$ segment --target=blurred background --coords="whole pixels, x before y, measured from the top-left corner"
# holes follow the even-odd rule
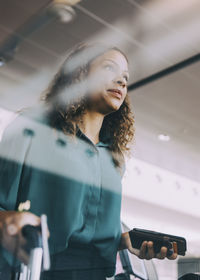
[[[137,227],[150,229],[169,233],[186,237],[188,244],[188,251],[185,258],[180,258],[174,262],[154,260],[159,279],[166,280],[174,280],[183,273],[200,271],[200,147],[199,143],[200,135],[200,31],[200,0],[86,0],[50,0],[0,0],[0,137],[6,125],[15,117],[13,113],[22,108],[37,105],[41,94],[45,89],[69,50],[76,44],[82,41],[95,42],[105,42],[120,47],[127,55],[130,66],[129,92],[135,116],[136,133],[131,155],[126,161],[126,170],[123,183],[122,221],[130,228]]]

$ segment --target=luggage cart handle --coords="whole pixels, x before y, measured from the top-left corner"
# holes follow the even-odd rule
[[[48,234],[47,219],[46,215],[42,215],[41,218],[41,226],[37,226],[27,225],[22,228],[22,233],[25,238],[26,238],[27,242],[27,248],[30,252],[30,259],[29,263],[27,267],[24,265],[21,266],[21,271],[23,271],[20,276],[20,280],[22,279],[25,280],[38,280],[40,279],[41,267],[43,271],[44,270],[49,270],[50,268],[50,260],[48,242]]]

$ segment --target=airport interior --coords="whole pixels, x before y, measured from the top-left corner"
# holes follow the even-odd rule
[[[166,259],[162,260],[154,258],[150,260],[140,259],[129,252],[118,254],[117,259],[116,275],[128,273],[130,278],[114,278],[118,279],[169,280],[175,280],[186,274],[195,273],[196,277],[200,276],[200,147],[199,143],[200,133],[200,0],[33,0],[0,0],[0,139],[3,139],[5,129],[14,120],[21,109],[35,106],[40,102],[41,94],[47,88],[49,83],[71,49],[80,42],[108,44],[116,46],[126,54],[129,66],[128,94],[130,99],[135,121],[135,132],[130,154],[125,157],[125,169],[122,181],[122,206],[121,213],[122,231],[138,228],[167,233],[172,235],[185,237],[187,244],[187,250],[185,256],[179,256],[174,260]],[[53,207],[57,208],[55,200]],[[186,278],[191,280],[200,278]]]

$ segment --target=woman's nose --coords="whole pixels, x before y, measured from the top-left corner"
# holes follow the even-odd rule
[[[115,80],[115,84],[116,83],[124,88],[126,85],[126,83],[123,78],[119,78]]]

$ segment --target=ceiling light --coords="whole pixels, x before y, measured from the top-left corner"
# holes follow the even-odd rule
[[[158,139],[161,141],[167,142],[170,141],[170,136],[169,135],[161,134],[159,136],[158,134]]]
[[[3,57],[0,57],[0,66],[1,68],[4,64],[5,66],[5,61]]]
[[[56,4],[54,7],[54,9],[57,14],[58,15],[61,22],[65,23],[69,22],[73,20],[76,14],[73,8],[69,6],[61,4]]]
[[[64,4],[65,5],[72,6],[80,2],[82,0],[54,0],[53,3],[54,4]]]
[[[71,7],[73,6],[79,2],[81,1],[79,0],[54,0],[50,6],[49,5],[49,10],[58,16],[61,22],[66,23],[70,22],[71,21],[75,18],[76,14],[75,10]]]

